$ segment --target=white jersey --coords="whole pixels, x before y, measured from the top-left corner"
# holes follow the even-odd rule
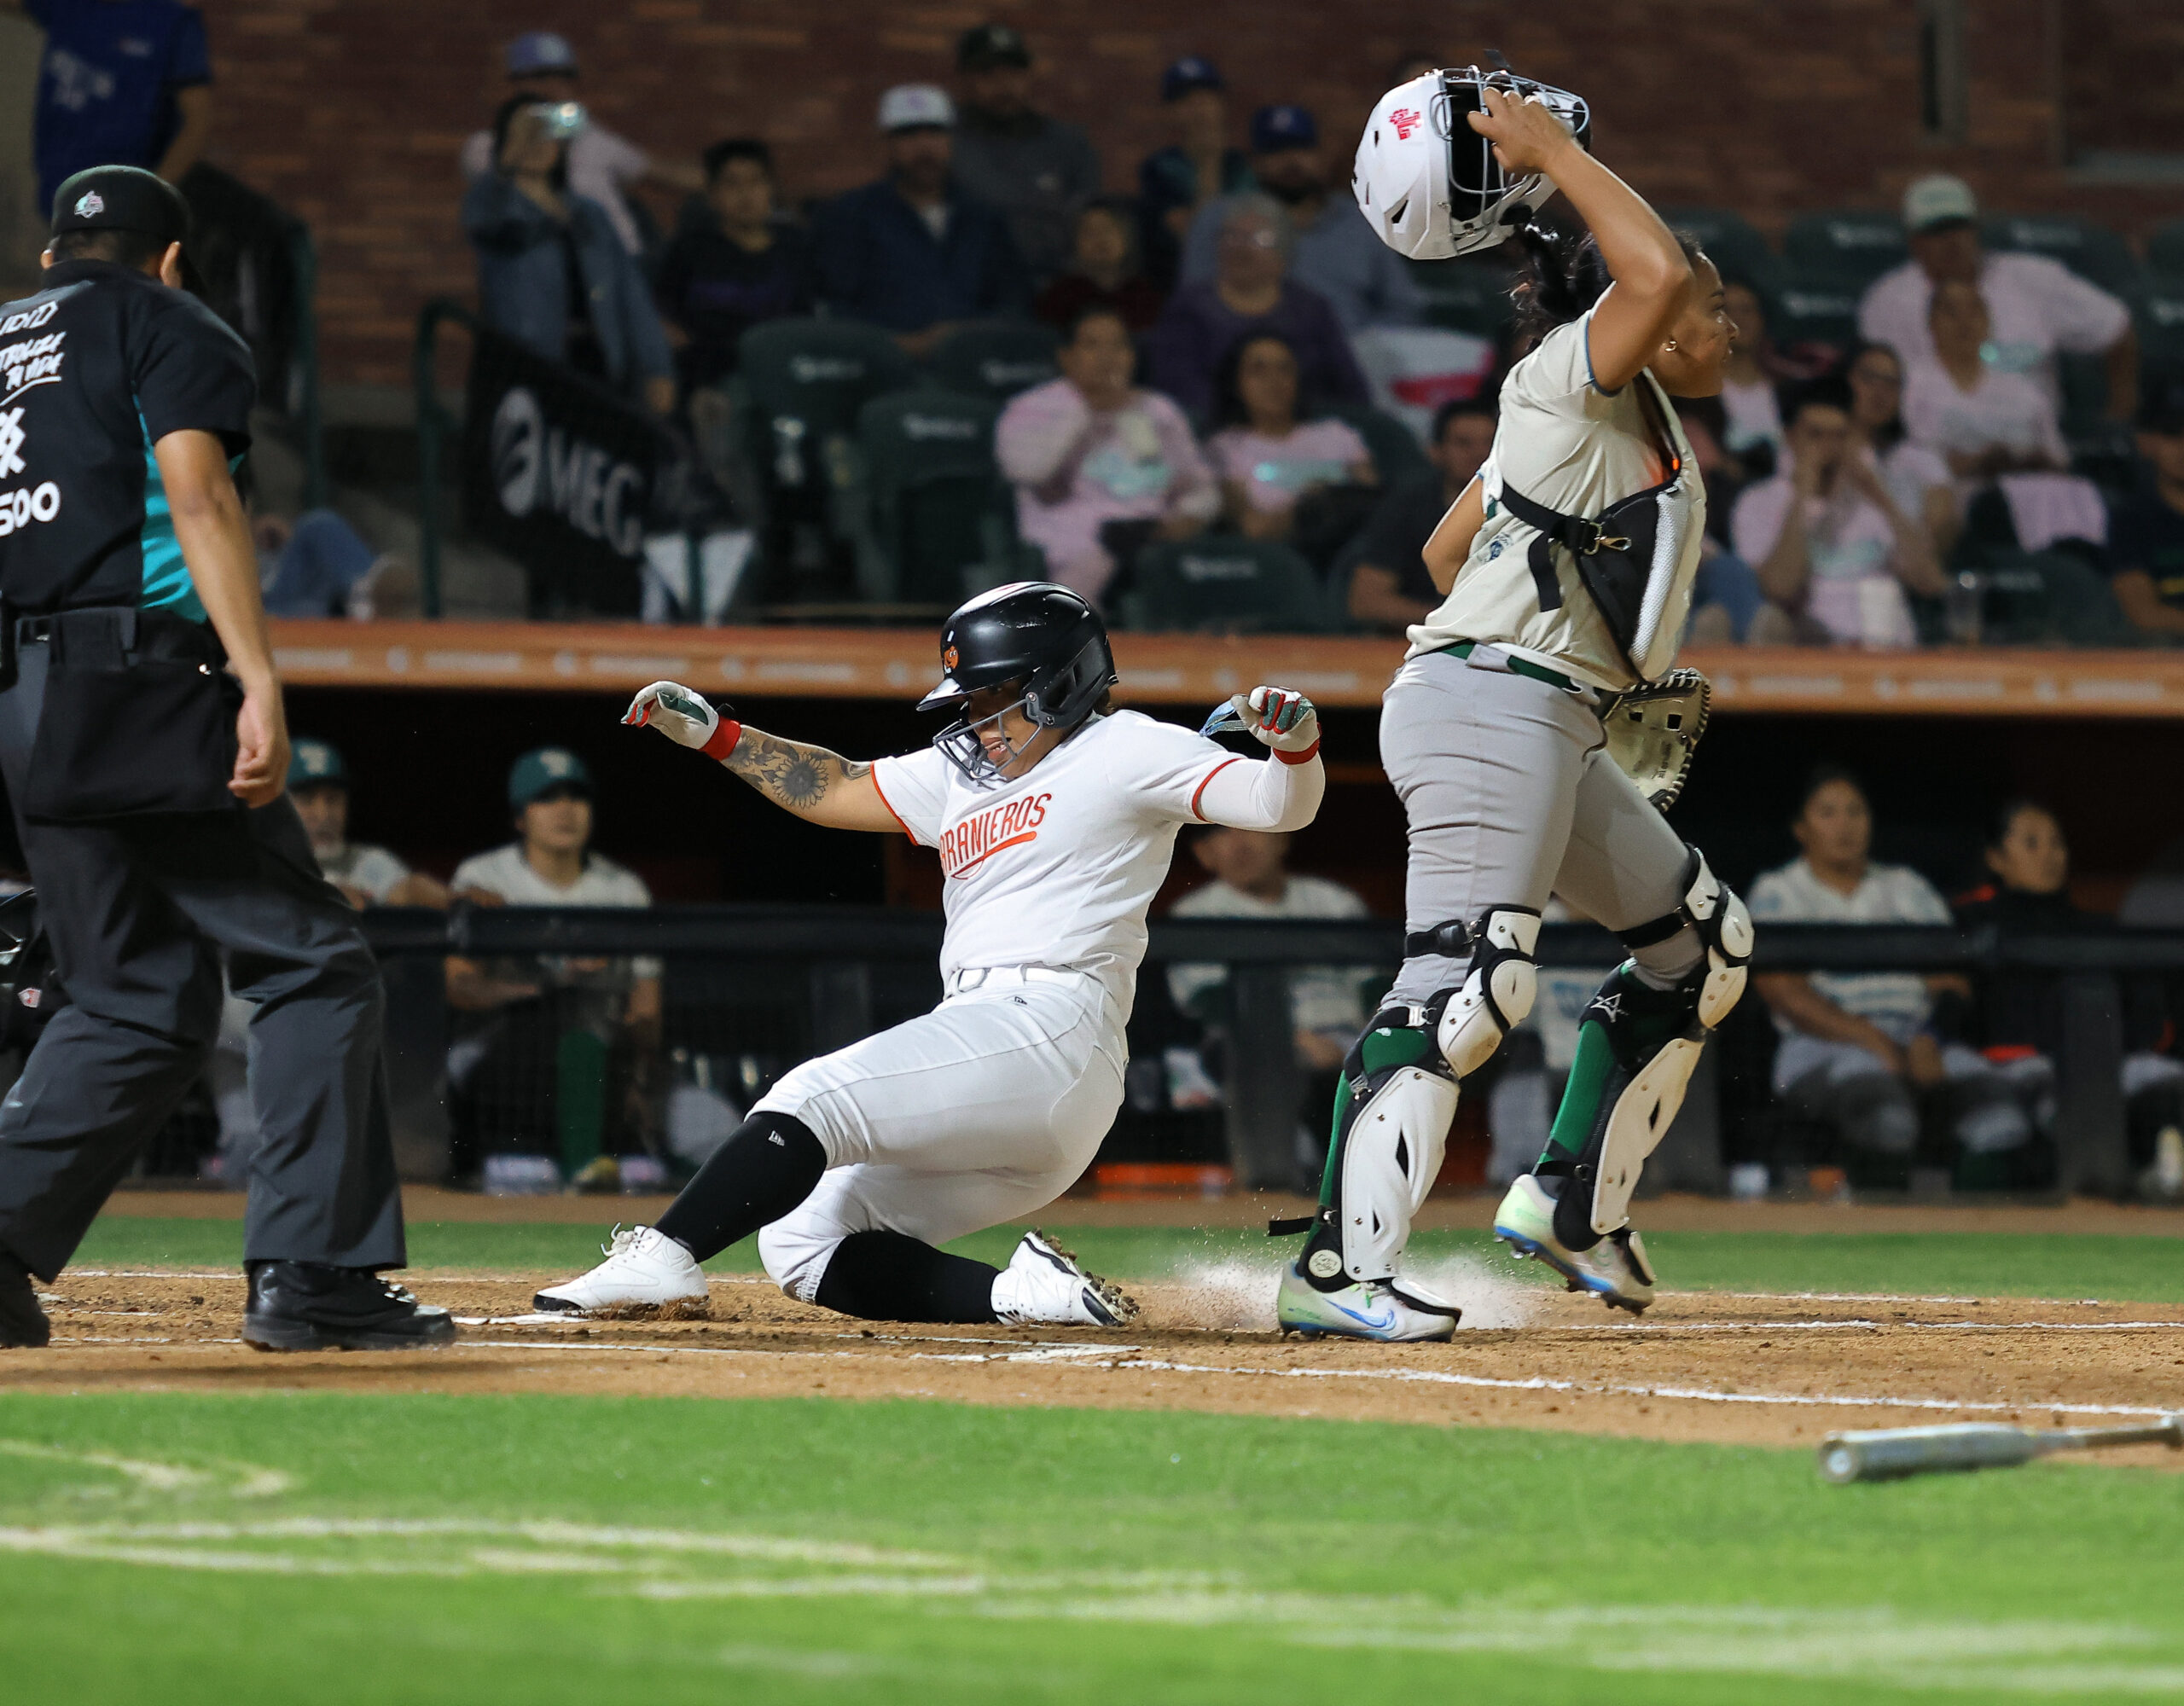
[[[964,969],[1036,966],[1087,972],[1100,980],[1125,1021],[1133,1006],[1136,971],[1147,947],[1147,910],[1166,876],[1176,834],[1183,824],[1203,821],[1206,785],[1217,772],[1246,761],[1188,729],[1125,710],[1089,721],[1021,778],[994,786],[974,786],[936,748],[878,761],[872,774],[881,796],[914,842],[938,849],[944,867],[946,929],[940,967],[946,979]]]
[[[1543,611],[1527,557],[1538,531],[1517,519],[1498,501],[1504,481],[1524,496],[1560,514],[1596,519],[1610,507],[1663,482],[1667,476],[1638,398],[1638,386],[1656,385],[1648,373],[1612,393],[1594,384],[1589,363],[1590,314],[1555,328],[1512,368],[1500,394],[1501,417],[1491,454],[1480,472],[1486,517],[1445,601],[1409,634],[1413,657],[1465,640],[1487,642],[1612,693],[1629,689],[1635,679],[1565,549],[1552,553],[1561,606]],[[1674,535],[1682,546],[1658,628],[1671,654],[1686,620],[1706,524],[1703,485],[1693,477],[1684,484]],[[1695,469],[1695,459],[1671,404],[1656,386],[1655,400],[1684,467]]]

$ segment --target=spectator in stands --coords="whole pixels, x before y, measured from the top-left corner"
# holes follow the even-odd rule
[[[299,736],[293,742],[287,786],[307,833],[321,873],[354,908],[378,905],[446,908],[450,899],[449,889],[428,875],[414,871],[386,848],[348,839],[350,795],[349,777],[341,753],[327,741]]]
[[[2108,546],[2115,595],[2132,626],[2140,634],[2175,643],[2184,637],[2184,381],[2171,381],[2148,395],[2139,420],[2138,448],[2152,472],[2151,490],[2136,490],[2117,503],[2111,516]]]
[[[1917,641],[1904,591],[1937,596],[1944,583],[1932,547],[1918,522],[1902,512],[1872,462],[1852,447],[1850,387],[1838,377],[1810,381],[1794,398],[1786,431],[1786,468],[1746,489],[1737,501],[1731,527],[1733,548],[1754,569],[1769,604],[1754,618],[1750,636],[1756,643],[1847,643],[1873,647],[1911,646]]]
[[[1355,427],[1342,420],[1316,415],[1300,389],[1298,360],[1288,341],[1277,333],[1259,330],[1238,340],[1223,358],[1217,378],[1217,430],[1207,443],[1207,453],[1222,482],[1226,520],[1248,539],[1287,541],[1294,536],[1300,503],[1333,489],[1375,487],[1379,480],[1369,450]]]
[[[1793,375],[1775,353],[1768,334],[1764,304],[1757,288],[1743,279],[1724,278],[1725,308],[1737,330],[1720,399],[1726,422],[1720,438],[1723,450],[1739,461],[1745,475],[1761,477],[1772,473],[1783,442],[1783,427],[1777,389]]]
[[[1089,202],[1077,217],[1073,247],[1067,270],[1050,281],[1040,291],[1032,308],[1037,318],[1061,330],[1070,326],[1086,310],[1095,306],[1113,310],[1134,334],[1147,330],[1157,320],[1165,300],[1164,293],[1142,274],[1138,252],[1137,223],[1124,199],[1102,197]]]
[[[911,356],[921,358],[964,320],[1013,314],[1027,305],[1030,278],[1002,215],[961,189],[952,173],[956,112],[946,93],[930,85],[909,84],[887,90],[879,107],[879,126],[885,136],[887,176],[829,202],[819,218],[816,235],[820,296],[833,311],[883,327]]]
[[[1728,422],[1719,397],[1671,399],[1708,496],[1707,528],[1701,539],[1699,564],[1693,580],[1691,617],[1685,635],[1687,643],[1715,644],[1742,642],[1765,601],[1755,572],[1728,544],[1729,522],[1736,498],[1747,483],[1743,463],[1722,448]],[[1771,447],[1759,453],[1771,462]]]
[[[1995,366],[2005,372],[2028,374],[2037,381],[2053,406],[2059,406],[2061,392],[2054,361],[2059,353],[2102,353],[2106,365],[2110,417],[2129,421],[2138,405],[2138,344],[2127,305],[2048,257],[2023,253],[1984,254],[1977,226],[1978,209],[1972,190],[1960,178],[1936,173],[1916,179],[1906,190],[1902,210],[1913,258],[1873,281],[1859,305],[1859,332],[1865,339],[1891,345],[1910,366],[1934,355],[1929,317],[1930,297],[1941,283],[1976,285],[1991,316]]]
[[[38,223],[45,225],[59,185],[76,171],[100,165],[131,165],[150,170],[177,183],[205,154],[215,115],[206,33],[200,9],[180,0],[131,0],[125,6],[105,0],[0,0],[0,5],[20,12],[46,32],[32,116],[32,148],[38,184]]]
[[[1146,158],[1140,169],[1140,203],[1148,269],[1163,287],[1174,282],[1186,236],[1197,213],[1212,200],[1255,187],[1246,155],[1228,142],[1228,110],[1226,82],[1211,60],[1190,55],[1170,64],[1162,76],[1161,96],[1173,123],[1177,140]]]
[[[1965,1044],[1941,1042],[1933,1025],[1936,997],[1969,998],[1969,984],[1959,975],[1881,972],[1763,973],[1753,980],[1774,1016],[1780,1040],[1773,1071],[1774,1087],[1798,1112],[1837,1129],[1854,1183],[1905,1185],[1920,1134],[1920,1095],[1950,1085],[1955,1135],[1963,1157],[1993,1158],[2019,1148],[2033,1136],[2031,1124],[1988,1062]],[[1851,772],[1824,764],[1807,780],[1792,827],[1801,856],[1757,878],[1748,903],[1757,921],[1947,926],[1952,916],[1943,897],[1915,870],[1871,862],[1872,813],[1863,788]]]
[[[1019,532],[1045,553],[1049,576],[1098,601],[1120,564],[1155,537],[1185,538],[1200,531],[1219,508],[1218,489],[1181,411],[1168,397],[1133,386],[1136,355],[1128,328],[1114,310],[1094,305],[1079,313],[1058,354],[1063,376],[1012,398],[996,426],[996,454],[1001,467],[1017,489]]]
[[[1316,124],[1310,112],[1298,105],[1264,107],[1254,113],[1251,125],[1252,171],[1258,189],[1285,208],[1290,229],[1291,270],[1296,281],[1327,299],[1346,332],[1376,326],[1414,324],[1422,317],[1423,299],[1403,260],[1379,239],[1341,177],[1330,174],[1321,149]],[[1182,276],[1186,284],[1213,279],[1222,269],[1227,208],[1234,198],[1225,197],[1195,215],[1186,241]]]
[[[1443,600],[1425,566],[1422,552],[1433,531],[1477,473],[1491,450],[1499,413],[1491,397],[1444,403],[1436,413],[1428,458],[1434,467],[1392,485],[1377,505],[1350,554],[1354,558],[1347,590],[1347,609],[1351,620],[1384,632],[1399,634],[1424,619]]]
[[[631,1058],[630,1082],[641,1083],[658,1045],[661,1017],[661,968],[655,960],[554,956],[487,961],[451,955],[446,961],[447,1001],[466,1019],[450,1059],[450,1099],[456,1113],[462,1174],[497,1154],[565,1153],[559,1092],[581,1085],[603,1105],[608,1057],[619,1043]],[[637,875],[591,850],[594,793],[590,772],[578,756],[549,746],[525,754],[511,769],[507,793],[518,839],[461,863],[451,884],[457,897],[488,905],[641,908],[652,904],[648,889]]]
[[[1222,360],[1242,336],[1264,329],[1285,336],[1297,356],[1303,388],[1325,403],[1368,402],[1368,390],[1339,322],[1325,298],[1287,276],[1291,240],[1288,222],[1280,204],[1257,192],[1223,199],[1217,270],[1211,280],[1179,286],[1147,340],[1153,385],[1200,417],[1210,413],[1215,400],[1215,380]]]
[[[717,141],[704,153],[706,221],[694,222],[679,231],[660,263],[655,293],[662,310],[687,336],[677,359],[685,397],[694,387],[718,386],[735,369],[739,338],[751,325],[810,312],[814,298],[811,254],[804,233],[779,216],[772,154],[763,140],[744,137]]]
[[[1851,395],[1850,419],[1853,439],[1871,457],[1900,511],[1920,520],[1940,561],[1948,561],[1962,525],[1962,515],[1951,470],[1937,453],[1908,439],[1902,419],[1903,362],[1890,345],[1862,342],[1852,348],[1842,368]]]
[[[1100,158],[1083,129],[1037,112],[1030,103],[1033,61],[1023,36],[1011,26],[996,23],[972,28],[959,39],[957,62],[962,96],[961,119],[955,136],[954,171],[965,192],[1002,212],[1020,254],[1036,278],[1045,279],[1060,272],[1069,261],[1076,214],[1101,189]]]
[[[361,620],[417,614],[417,577],[414,566],[393,554],[375,552],[347,519],[331,509],[320,508],[289,519],[272,514],[254,515],[253,522],[264,607],[270,615],[313,618],[345,615]]]
[[[1960,480],[1977,482],[2011,473],[2061,470],[2070,465],[2054,406],[2038,383],[2025,374],[1993,366],[1985,359],[1990,335],[1990,316],[1978,285],[1944,279],[1931,291],[1928,318],[1931,354],[1906,361],[1902,415],[1909,439],[1941,456]]]
[[[1214,879],[1187,893],[1171,909],[1177,918],[1359,919],[1369,915],[1364,902],[1354,891],[1329,879],[1291,873],[1287,866],[1292,836],[1215,827],[1199,831],[1190,844],[1196,861]],[[1367,1003],[1380,972],[1371,966],[1298,966],[1290,974],[1291,1015],[1297,1061],[1306,1075],[1298,1144],[1300,1176],[1316,1182],[1325,1154],[1336,1076],[1371,1011]],[[1178,962],[1167,972],[1170,993],[1180,1010],[1217,1030],[1228,1024],[1226,966]]]
[[[1955,901],[1956,921],[1966,929],[1991,928],[2009,933],[2075,934],[2105,931],[2110,922],[2075,905],[2069,896],[2070,850],[2060,821],[2047,806],[2021,797],[2006,803],[1989,824],[1984,853],[1989,879]],[[2053,1136],[2058,1062],[2063,1052],[2062,987],[2054,973],[2013,969],[1978,978],[1964,1024],[1965,1041],[1980,1050],[2009,1085],[2042,1134]],[[2184,1111],[2184,1062],[2158,1050],[2169,1038],[2160,978],[2128,978],[2123,980],[2123,1058],[2121,1081],[2133,1158],[2140,1169],[2154,1170],[2163,1129],[2176,1128]],[[1978,1182],[1997,1186],[2026,1182],[2006,1173]],[[2145,1181],[2147,1194],[2164,1194],[2158,1177]]]
[[[681,162],[658,160],[605,126],[590,119],[572,140],[567,156],[568,187],[601,206],[625,252],[637,258],[648,248],[640,204],[629,193],[647,182],[693,194],[706,188],[699,170]],[[559,105],[579,99],[579,70],[572,49],[564,37],[548,32],[531,32],[510,42],[504,56],[509,97],[543,105]],[[466,141],[460,159],[466,179],[474,183],[492,174],[500,156],[498,128],[473,133]]]
[[[673,410],[676,392],[671,351],[643,277],[618,238],[604,207],[569,189],[566,160],[570,136],[559,113],[519,95],[503,104],[494,127],[496,170],[472,183],[462,200],[462,223],[478,255],[480,313],[488,325],[546,357],[595,375],[661,415]]]

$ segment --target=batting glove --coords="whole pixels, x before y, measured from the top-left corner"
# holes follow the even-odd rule
[[[1321,738],[1316,707],[1302,693],[1281,688],[1263,685],[1233,697],[1229,703],[1240,720],[1245,731],[1267,746],[1284,763],[1296,764],[1308,762],[1316,755]]]
[[[648,686],[636,695],[622,721],[627,727],[653,727],[678,744],[701,751],[716,761],[725,762],[739,742],[743,726],[731,717],[724,717],[695,691],[676,682],[663,681]]]

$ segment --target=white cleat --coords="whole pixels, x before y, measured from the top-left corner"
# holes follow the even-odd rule
[[[709,1314],[707,1279],[685,1245],[650,1227],[615,1227],[609,1245],[601,1247],[607,1259],[580,1277],[536,1293],[532,1306],[539,1312],[587,1316],[702,1318]]]
[[[1510,1245],[1515,1255],[1541,1259],[1564,1276],[1570,1290],[1591,1292],[1610,1306],[1640,1314],[1654,1300],[1654,1280],[1638,1233],[1628,1227],[1603,1237],[1587,1251],[1571,1251],[1556,1239],[1554,1228],[1555,1202],[1533,1175],[1525,1174],[1513,1181],[1494,1218],[1494,1235]]]
[[[1408,1296],[1389,1282],[1354,1282],[1331,1292],[1320,1291],[1291,1262],[1284,1264],[1277,1295],[1277,1320],[1281,1331],[1307,1337],[1335,1336],[1385,1342],[1445,1341],[1451,1338],[1461,1314],[1455,1304]]]
[[[997,1318],[1007,1325],[1072,1325],[1118,1326],[1136,1317],[1139,1305],[1112,1282],[1085,1272],[1073,1255],[1035,1228],[1026,1233],[993,1284],[992,1303]]]

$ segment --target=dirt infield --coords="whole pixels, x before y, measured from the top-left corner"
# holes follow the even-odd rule
[[[1188,1281],[1140,1287],[1145,1313],[1125,1331],[864,1326],[787,1301],[758,1279],[714,1279],[707,1320],[568,1323],[530,1314],[531,1291],[551,1276],[406,1275],[416,1292],[465,1319],[465,1338],[451,1350],[404,1355],[259,1355],[239,1343],[242,1284],[234,1274],[68,1272],[47,1294],[55,1343],[47,1352],[0,1352],[0,1389],[614,1393],[640,1396],[921,1397],[984,1404],[1173,1409],[1539,1428],[1674,1440],[1796,1446],[1835,1429],[1978,1419],[2081,1425],[2184,1408],[2184,1306],[1672,1292],[1635,1321],[1586,1300],[1510,1284],[1497,1268],[1463,1259],[1436,1276],[1466,1301],[1466,1325],[1452,1344],[1391,1347],[1281,1339],[1271,1328],[1272,1262],[1228,1263]],[[2184,1455],[2153,1449],[2107,1454],[2102,1460],[2184,1468]]]

